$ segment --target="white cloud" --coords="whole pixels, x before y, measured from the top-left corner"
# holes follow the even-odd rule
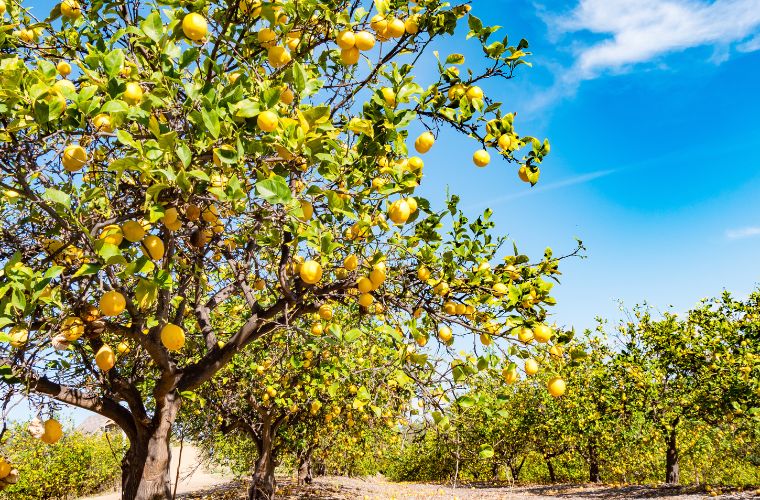
[[[743,239],[758,236],[760,236],[760,227],[755,226],[746,227],[737,229],[731,229],[726,231],[726,237],[729,239]]]
[[[566,34],[586,31],[605,36],[602,40],[577,49],[573,80],[582,80],[594,78],[607,71],[619,71],[636,64],[651,61],[665,54],[701,46],[713,46],[719,55],[729,47],[738,44],[738,50],[749,51],[760,49],[760,0],[717,0],[710,2],[699,0],[579,0],[578,5],[567,15],[549,20],[553,28]],[[719,56],[716,60],[725,59]]]

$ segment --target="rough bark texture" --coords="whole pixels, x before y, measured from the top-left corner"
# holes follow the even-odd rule
[[[167,395],[163,405],[157,411],[149,426],[138,425],[137,436],[130,440],[130,447],[122,462],[122,500],[155,500],[171,498],[170,459],[170,438],[171,428],[179,408],[179,399],[173,394]]]
[[[308,484],[312,484],[313,478],[311,464],[312,448],[308,448],[299,458],[298,483],[299,485]]]
[[[674,424],[667,438],[666,467],[666,483],[677,485],[680,481],[680,475],[679,458],[677,444],[677,434],[676,427]]]
[[[276,464],[273,447],[273,441],[274,433],[270,421],[266,418],[262,424],[257,444],[259,455],[257,459],[252,477],[252,483],[248,492],[248,500],[270,500],[274,498],[276,487],[275,475],[274,474]]]

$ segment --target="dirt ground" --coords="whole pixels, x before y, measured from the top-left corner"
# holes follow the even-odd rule
[[[444,485],[420,483],[391,483],[379,478],[366,479],[339,477],[319,477],[309,486],[297,487],[290,479],[278,478],[278,498],[290,500],[299,499],[324,500],[392,500],[411,499],[466,500],[569,500],[586,499],[590,500],[666,498],[670,500],[692,500],[708,498],[733,499],[760,498],[760,490],[756,491],[709,493],[697,488],[648,487],[636,486],[613,487],[601,485],[556,485],[518,486],[483,484],[473,484],[456,488]],[[232,482],[206,491],[179,495],[183,500],[244,500],[246,487],[244,483]]]

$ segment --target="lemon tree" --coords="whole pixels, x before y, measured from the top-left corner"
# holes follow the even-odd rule
[[[3,380],[22,389],[38,406],[75,405],[108,417],[124,430],[131,443],[123,461],[122,492],[124,498],[152,499],[169,497],[169,437],[184,395],[197,391],[248,346],[268,350],[267,339],[329,302],[345,311],[361,335],[371,335],[365,318],[378,314],[387,332],[399,332],[397,343],[447,350],[456,337],[477,336],[529,351],[535,330],[542,333],[559,260],[549,251],[535,261],[517,252],[497,261],[503,239],[494,235],[489,211],[472,221],[458,209],[455,195],[441,208],[414,194],[426,171],[422,157],[444,133],[470,135],[478,167],[497,157],[527,183],[535,183],[550,143],[518,133],[515,116],[475,85],[489,79],[511,79],[529,55],[527,41],[513,43],[469,13],[470,7],[431,0],[412,2],[283,1],[279,2],[139,2],[66,0],[40,16],[20,2],[7,2],[0,34],[1,150],[0,317]],[[452,35],[463,24],[472,43],[480,45],[487,70],[471,72],[462,54],[434,54],[435,41]],[[415,77],[416,60],[439,57],[436,72],[424,82]],[[235,314],[244,320],[232,330],[226,319],[234,299],[245,303]]]

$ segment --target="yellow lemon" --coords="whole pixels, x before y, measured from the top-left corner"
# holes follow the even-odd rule
[[[171,323],[167,323],[161,330],[160,336],[162,344],[170,351],[176,351],[182,348],[185,343],[185,334],[183,328]]]
[[[485,150],[482,149],[477,151],[473,155],[473,162],[476,166],[480,167],[484,167],[490,163],[490,157],[489,153]]]
[[[355,46],[356,38],[354,33],[350,30],[346,30],[339,33],[337,37],[336,36],[336,41],[339,47],[344,50],[350,49]]]
[[[360,52],[358,48],[353,47],[349,49],[345,49],[341,50],[340,57],[342,63],[347,66],[353,65],[357,64],[360,56]]]
[[[112,224],[113,225],[108,225],[103,228],[100,234],[99,239],[107,243],[112,244],[117,246],[121,244],[123,240],[123,235],[121,229],[118,225]]]
[[[421,154],[425,154],[431,149],[435,142],[435,138],[431,131],[426,131],[421,134],[415,141],[414,145],[417,152]]]
[[[112,124],[111,119],[109,115],[104,113],[96,115],[93,119],[93,125],[97,131],[109,133],[113,132],[114,128]]]
[[[106,372],[113,368],[115,364],[115,356],[113,350],[107,345],[103,345],[98,351],[95,356],[95,360],[97,365],[102,371]]]
[[[184,16],[182,23],[182,28],[183,32],[187,38],[193,41],[200,41],[208,34],[208,25],[206,20],[202,15],[193,12]]]
[[[447,326],[441,326],[438,332],[438,336],[440,340],[444,343],[448,343],[453,337],[453,333],[451,329]]]
[[[66,61],[61,61],[56,65],[56,69],[59,74],[64,77],[68,76],[71,73],[72,69],[70,64]]]
[[[320,318],[326,321],[328,321],[332,319],[333,315],[333,310],[331,306],[327,304],[324,304],[320,306],[319,310],[319,314]]]
[[[376,42],[374,35],[373,35],[367,31],[361,31],[355,34],[355,46],[358,50],[362,51],[366,51],[371,50],[374,46]]]
[[[59,441],[63,434],[62,427],[58,421],[54,419],[50,419],[44,422],[44,432],[40,439],[44,442],[48,444],[53,444]]]
[[[85,328],[84,323],[81,318],[73,316],[65,319],[63,323],[61,328],[61,332],[67,340],[72,342],[78,340],[84,333]]]
[[[99,310],[106,316],[117,316],[123,312],[126,306],[126,301],[123,295],[117,291],[107,291],[101,298],[99,302]]]
[[[62,16],[68,19],[74,19],[78,18],[81,14],[81,8],[79,4],[76,0],[63,0],[60,5],[60,10]]]
[[[69,172],[75,172],[83,168],[88,159],[87,153],[84,148],[77,144],[72,144],[67,146],[64,150],[62,158],[62,164],[65,170]]]
[[[524,368],[526,375],[530,376],[534,375],[538,372],[539,368],[537,361],[534,359],[530,358],[526,360],[525,359]]]
[[[359,304],[363,307],[367,308],[371,306],[374,300],[374,297],[369,293],[362,293],[359,297]]]
[[[163,241],[158,237],[153,235],[149,235],[144,238],[142,242],[143,252],[146,256],[153,260],[159,260],[163,258],[165,250]]]
[[[547,387],[549,392],[554,398],[562,396],[566,390],[566,385],[563,379],[559,377],[552,377],[548,382]]]
[[[343,266],[346,270],[350,271],[354,271],[358,266],[358,259],[356,255],[349,255],[344,259]]]
[[[300,267],[299,273],[301,278],[305,283],[310,284],[315,284],[319,282],[322,276],[322,269],[321,265],[317,262],[313,260],[308,260],[303,263]]]
[[[277,129],[278,125],[278,116],[273,112],[268,110],[260,113],[257,117],[257,124],[260,129],[265,132],[272,132]]]
[[[126,84],[126,88],[123,94],[123,100],[129,104],[134,105],[139,103],[142,99],[143,95],[143,90],[139,83],[133,82],[129,82]]]
[[[540,343],[545,343],[549,341],[553,335],[552,329],[547,326],[543,324],[539,324],[533,328],[534,338]]]
[[[130,220],[126,222],[122,225],[121,231],[125,239],[130,242],[136,242],[142,240],[145,235],[145,230],[143,226],[139,222]]]

